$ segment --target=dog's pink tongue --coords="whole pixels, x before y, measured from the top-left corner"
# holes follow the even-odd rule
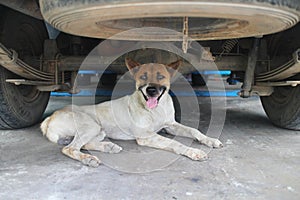
[[[148,108],[152,109],[156,107],[158,104],[158,102],[157,97],[149,97],[146,103]]]

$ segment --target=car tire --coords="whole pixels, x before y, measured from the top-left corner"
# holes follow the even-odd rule
[[[206,81],[207,77],[204,76],[206,75],[197,74],[193,74],[192,72],[192,85],[195,86],[206,86]]]
[[[273,92],[271,96],[261,97],[261,101],[264,109],[267,115],[273,124],[280,127],[295,130],[300,130],[300,87],[299,85],[295,87],[288,87],[290,86],[282,87],[275,87]]]
[[[101,0],[97,1],[91,0],[62,1],[52,0],[40,0],[41,13],[46,21],[56,28],[65,32],[77,35],[98,38],[109,38],[114,36],[114,39],[152,41],[182,41],[182,33],[183,16],[189,17],[189,36],[196,40],[214,40],[258,36],[274,33],[284,30],[294,25],[299,21],[300,13],[300,2],[297,0],[226,0],[219,1],[201,0],[184,0],[180,1],[176,0],[165,1],[141,0]],[[142,30],[134,31],[137,28],[143,28],[146,27],[160,27],[160,29]]]
[[[0,65],[0,129],[15,129],[27,127],[38,123],[41,119],[48,103],[50,92],[42,92],[37,89],[36,86],[20,85],[16,85],[6,82],[7,79],[23,79]],[[1,20],[3,20],[2,32],[0,40],[4,45],[15,50],[21,59],[27,56],[40,56],[43,51],[43,42],[47,37],[47,33],[43,21],[36,19],[15,11],[7,9],[3,14],[2,12]]]
[[[9,71],[1,67],[0,68],[0,125],[0,129],[15,129],[27,127],[35,124],[40,121],[48,103],[49,97],[49,92],[41,92],[37,90],[35,86],[15,85],[11,83],[8,83],[4,80],[9,79],[15,79],[16,75]]]
[[[113,73],[109,73],[107,74],[103,74],[100,79],[100,84],[104,86],[108,86],[113,87],[116,85],[117,81],[117,74]]]

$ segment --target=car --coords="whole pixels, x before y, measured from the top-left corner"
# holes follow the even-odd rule
[[[129,54],[135,58],[139,56],[141,61],[154,61],[168,63],[177,55],[173,52],[143,48],[133,50],[125,55],[121,54],[134,45],[149,41],[157,44],[164,41],[182,47],[182,51],[187,54],[200,55],[201,59],[210,62],[214,62],[219,70],[230,70],[231,74],[229,79],[231,83],[238,81],[243,83],[240,93],[241,97],[245,98],[255,95],[260,96],[263,107],[271,122],[279,127],[296,130],[300,130],[300,36],[300,1],[296,0],[121,0],[63,0],[59,1],[55,0],[1,0],[0,5],[0,111],[0,129],[14,129],[26,127],[38,123],[41,119],[48,103],[50,92],[55,91],[66,91],[70,93],[76,93],[76,77],[81,64],[92,50],[103,41],[106,41],[104,51],[97,52],[105,57],[112,58],[117,55],[118,59],[106,63],[114,73],[121,74],[125,72],[123,61],[125,56]],[[116,81],[116,76],[109,73],[104,73],[101,83],[112,83]],[[186,59],[182,67],[182,73],[189,73],[196,70]],[[202,85],[206,84],[200,74],[192,73],[193,83]],[[196,52],[189,43],[189,37],[203,47],[203,51],[196,48]],[[130,30],[140,30],[137,32],[130,32]],[[206,70],[212,69],[208,66]]]

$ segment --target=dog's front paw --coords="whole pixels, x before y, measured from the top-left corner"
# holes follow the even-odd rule
[[[208,155],[203,151],[199,149],[191,148],[185,153],[185,155],[193,160],[203,161],[208,159]]]
[[[200,142],[208,146],[209,147],[218,148],[222,148],[223,146],[223,145],[218,139],[212,138],[207,137],[204,141],[202,141]]]
[[[84,155],[84,157],[81,161],[82,163],[88,166],[94,167],[98,167],[101,163],[101,162],[96,156],[88,155]]]
[[[121,147],[118,145],[111,142],[110,142],[106,144],[105,144],[104,148],[104,152],[109,153],[118,153],[122,151],[122,147]]]

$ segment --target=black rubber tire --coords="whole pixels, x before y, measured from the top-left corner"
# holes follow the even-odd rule
[[[100,81],[101,85],[106,86],[114,87],[116,84],[117,78],[117,74],[112,73],[110,74],[103,74],[100,79]]]
[[[149,31],[130,32],[126,33],[127,30],[146,27],[160,27],[175,30],[182,33],[182,17],[185,16],[189,17],[189,36],[196,40],[215,40],[266,35],[284,30],[294,25],[299,21],[300,12],[300,2],[297,0],[217,0],[213,1],[209,0],[154,0],[91,0],[70,0],[66,1],[48,0],[39,0],[42,14],[45,20],[58,29],[71,34],[97,38],[108,38],[112,36],[116,39],[130,40],[167,41],[181,41],[182,37],[175,33],[160,29]],[[120,35],[114,35],[125,31]]]
[[[7,83],[5,79],[17,79],[22,78],[0,66],[0,129],[14,129],[27,127],[35,124],[40,121],[48,103],[50,92],[41,92],[34,86],[25,86],[23,85],[17,86],[11,83]],[[6,12],[0,17],[5,20],[0,40],[9,48],[11,48],[17,51],[20,58],[27,56],[40,56],[43,50],[43,42],[47,37],[47,33],[43,22],[41,21],[11,10],[6,10]]]
[[[35,86],[22,86],[24,85],[17,86],[13,84],[4,82],[9,78],[15,79],[16,75],[9,71],[1,67],[0,68],[0,125],[0,129],[15,129],[27,127],[35,124],[40,121],[48,103],[49,99],[49,92],[41,92],[37,90]]]
[[[192,74],[192,85],[195,86],[206,86],[206,82],[205,78],[207,77],[203,77],[204,75],[203,76],[199,74]]]
[[[295,87],[275,87],[274,91],[272,95],[267,97],[261,97],[261,101],[264,109],[267,115],[273,124],[280,127],[295,130],[300,130],[300,85]]]

